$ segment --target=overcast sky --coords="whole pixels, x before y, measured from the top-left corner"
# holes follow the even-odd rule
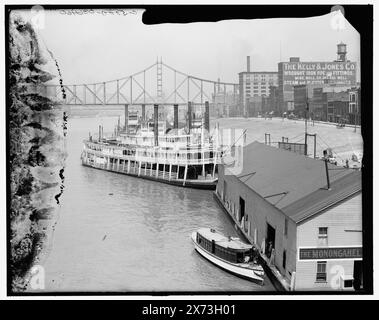
[[[58,10],[46,12],[44,28],[39,31],[49,49],[53,52],[60,65],[65,84],[75,84],[99,82],[120,78],[141,70],[154,63],[159,55],[165,63],[179,70],[205,79],[238,82],[238,72],[246,70],[246,56],[251,55],[252,71],[277,71],[277,64],[280,60],[287,61],[292,56],[300,57],[301,61],[332,61],[336,59],[337,42],[347,43],[348,59],[360,63],[359,34],[347,21],[344,29],[333,28],[332,18],[333,14],[311,18],[240,20],[227,20],[214,23],[164,24],[152,26],[142,24],[142,11],[135,15],[102,15],[98,14],[80,15],[65,15]]]

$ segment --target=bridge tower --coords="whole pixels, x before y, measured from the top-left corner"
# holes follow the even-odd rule
[[[162,70],[162,58],[160,58],[160,62],[157,57],[157,99],[160,103],[162,100],[162,87],[163,83]]]

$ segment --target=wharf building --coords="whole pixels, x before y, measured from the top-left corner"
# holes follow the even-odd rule
[[[345,43],[339,43],[337,46],[337,60],[330,62],[301,62],[299,57],[291,57],[289,62],[278,62],[278,101],[279,108],[278,112],[281,116],[285,112],[296,109],[295,104],[294,87],[304,85],[306,88],[306,94],[308,98],[313,98],[313,93],[315,88],[333,88],[337,90],[340,87],[347,87],[352,88],[357,86],[356,73],[358,63],[347,60],[347,48]]]
[[[246,71],[239,72],[239,104],[245,117],[256,116],[261,113],[264,108],[264,99],[270,95],[271,86],[272,87],[278,86],[278,73],[274,71],[251,71],[250,56],[247,56],[247,66]]]
[[[218,171],[218,183],[214,196],[249,241],[258,248],[265,263],[286,290],[359,290],[362,286],[362,198],[361,171],[339,167],[319,159],[315,159],[257,142],[253,142],[243,147],[241,159],[229,163],[219,164]],[[239,168],[233,167],[233,163],[239,163]]]

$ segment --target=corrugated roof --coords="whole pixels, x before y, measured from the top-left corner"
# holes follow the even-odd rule
[[[331,190],[326,190],[327,184],[325,165],[323,161],[296,154],[292,152],[268,146],[258,142],[253,142],[243,148],[243,159],[242,170],[235,176],[242,182],[279,209],[283,211],[286,215],[296,222],[298,222],[309,216],[318,212],[325,206],[345,198],[355,190],[361,188],[361,172],[328,164]]]
[[[325,188],[321,188],[307,196],[282,209],[284,213],[297,223],[301,222],[318,213],[346,199],[355,193],[360,192],[362,188],[361,183],[361,171],[356,171],[348,174],[337,180],[331,184],[330,191]]]

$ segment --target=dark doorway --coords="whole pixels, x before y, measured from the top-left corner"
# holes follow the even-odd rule
[[[241,221],[243,218],[245,214],[245,201],[241,196],[240,198],[240,217],[239,221]]]
[[[197,179],[198,175],[197,177],[197,172],[195,167],[193,166],[188,166],[187,173],[187,179]]]
[[[273,227],[268,223],[267,222],[267,226],[266,247],[266,254],[269,258],[271,255],[271,251],[274,247],[275,249],[275,228]]]
[[[355,290],[359,290],[362,289],[363,285],[362,287],[363,281],[362,283],[363,277],[363,269],[362,260],[358,260],[354,261],[354,277],[353,286]]]

